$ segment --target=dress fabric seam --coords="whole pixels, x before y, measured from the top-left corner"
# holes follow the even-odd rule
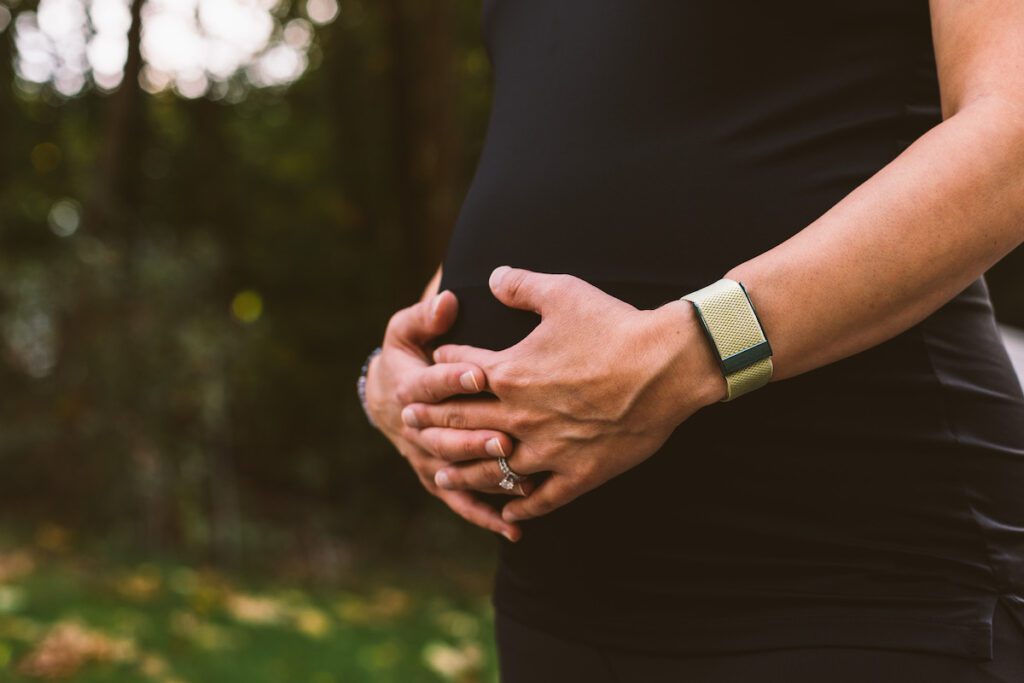
[[[959,490],[973,522],[977,537],[983,550],[996,600],[1001,595],[1007,593],[1007,587],[997,571],[994,560],[993,547],[978,519],[978,515],[972,499],[962,461],[957,458],[957,471],[960,475]],[[939,399],[944,427],[959,450],[963,451],[965,447],[950,417],[949,402],[949,389],[937,369],[929,340],[929,333],[925,327],[925,323],[921,323],[919,330],[921,340],[932,375],[939,388]],[[993,601],[993,612],[995,605]]]
[[[751,618],[729,617],[696,619],[678,622],[680,626],[747,624],[752,625],[776,623],[780,624],[801,623],[810,621],[823,623],[859,621],[872,623],[919,624],[954,630],[971,630],[985,627],[980,624],[965,624],[925,618],[905,617],[889,617],[882,615],[825,614],[813,616],[755,617]],[[556,635],[563,635],[540,624],[529,623],[518,613],[510,611],[503,605],[494,608],[504,616],[525,625]],[[1000,597],[995,592],[992,597]],[[582,643],[590,641],[577,640]]]

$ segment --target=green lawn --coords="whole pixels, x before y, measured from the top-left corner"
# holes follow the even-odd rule
[[[381,573],[343,588],[301,588],[268,580],[248,580],[173,563],[118,565],[69,553],[51,553],[34,548],[0,547],[0,681],[15,683],[44,680],[125,683],[345,683],[367,681],[414,683],[420,681],[497,682],[491,608],[484,590],[468,591],[449,582],[431,580],[418,573],[385,577]]]

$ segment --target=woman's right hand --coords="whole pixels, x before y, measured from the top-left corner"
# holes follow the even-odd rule
[[[471,523],[503,535],[511,541],[516,541],[522,536],[518,524],[503,521],[499,511],[465,490],[443,490],[435,484],[434,474],[451,462],[438,457],[432,450],[461,453],[463,457],[489,458],[499,454],[488,451],[487,442],[497,437],[504,452],[511,453],[512,441],[504,432],[493,430],[443,430],[443,443],[425,443],[420,430],[407,427],[400,414],[406,402],[400,399],[413,387],[436,386],[439,375],[448,394],[433,396],[436,403],[456,394],[477,393],[483,389],[485,380],[483,370],[473,363],[433,364],[429,342],[452,326],[457,313],[457,299],[449,289],[398,311],[389,320],[382,345],[382,352],[373,358],[367,370],[366,393],[368,412],[381,431],[407,460],[427,491],[439,498],[456,513]]]

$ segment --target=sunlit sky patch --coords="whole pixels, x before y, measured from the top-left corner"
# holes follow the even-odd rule
[[[141,76],[141,84],[149,93],[172,89],[185,97],[200,97],[208,93],[214,83],[223,83],[240,73],[255,87],[286,85],[298,79],[308,66],[308,53],[314,38],[314,26],[332,22],[340,12],[337,0],[305,0],[302,4],[307,18],[294,18],[280,28],[273,12],[283,0],[147,0],[142,9],[142,51],[145,64]],[[14,21],[17,75],[29,84],[51,83],[64,96],[79,94],[90,80],[102,89],[111,90],[122,82],[128,49],[127,33],[130,26],[129,0],[40,0],[37,11],[19,11]],[[5,18],[0,16],[0,31]]]

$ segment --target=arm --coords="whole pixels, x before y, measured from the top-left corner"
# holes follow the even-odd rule
[[[772,249],[730,269],[724,276],[746,283],[774,351],[775,380],[788,378],[875,346],[916,324],[959,292],[1024,239],[1024,40],[1024,4],[1017,0],[933,0],[933,29],[945,119],[805,229]],[[430,404],[415,396],[406,408],[416,428],[452,425],[500,429],[518,439],[510,460],[516,473],[552,472],[529,496],[509,502],[503,509],[504,520],[517,521],[546,514],[648,458],[691,413],[724,397],[726,386],[689,301],[678,299],[651,311],[639,311],[572,275],[499,268],[491,274],[490,289],[504,305],[539,312],[543,321],[521,342],[500,352],[454,344],[440,346],[433,354],[437,363],[471,362],[483,369],[488,387],[501,400]],[[501,477],[496,463],[486,461],[446,468],[437,475],[447,488],[483,490]]]
[[[932,0],[933,30],[945,120],[917,140],[899,156],[802,231],[772,249],[729,270],[724,276],[745,283],[773,348],[774,381],[791,377],[877,345],[916,324],[963,289],[1024,240],[1024,40],[1024,4],[1016,0]],[[685,300],[666,305],[675,309],[692,306]]]

